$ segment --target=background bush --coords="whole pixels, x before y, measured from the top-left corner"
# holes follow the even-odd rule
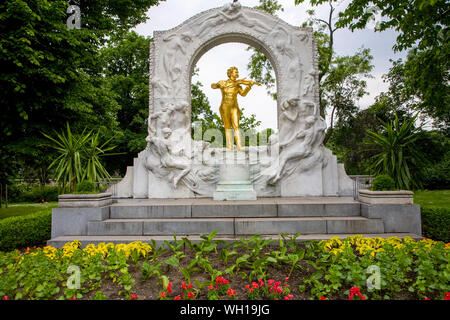
[[[423,187],[426,189],[431,190],[446,189],[450,189],[450,152],[447,152],[441,162],[439,162],[424,170],[425,174],[424,173]]]
[[[59,189],[57,186],[33,186],[25,184],[18,184],[14,185],[8,186],[8,200],[11,202],[31,202],[54,201],[58,201]]]
[[[425,207],[427,206],[421,208],[422,226],[422,233],[424,237],[429,238],[433,240],[442,241],[446,243],[450,242],[450,209],[446,208],[438,207]]]
[[[42,211],[27,215],[7,218],[0,220],[0,251],[9,251],[20,248],[43,244],[51,238],[51,209],[47,209]]]
[[[90,181],[86,180],[84,180],[76,185],[75,193],[91,193],[95,191],[96,191],[96,187],[94,183]]]
[[[393,179],[388,175],[384,174],[380,175],[379,175],[373,180],[372,185],[372,190],[376,191],[395,190],[395,183]]]

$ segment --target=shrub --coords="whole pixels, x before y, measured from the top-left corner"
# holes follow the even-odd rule
[[[91,193],[96,191],[96,188],[94,183],[90,181],[86,180],[84,180],[76,185],[75,193]]]
[[[385,174],[381,174],[383,175],[379,175],[373,180],[372,185],[372,190],[376,191],[395,190],[395,183],[393,179],[389,176]]]
[[[51,209],[49,209],[24,216],[19,216],[7,218],[0,220],[0,251],[10,251],[19,248],[28,247],[45,243],[49,239],[51,238]]]
[[[450,242],[450,209],[446,208],[438,207],[421,207],[422,225],[422,233],[424,237],[439,241]]]
[[[450,174],[449,176],[450,168],[450,152],[447,152],[443,160],[440,162],[426,169],[425,170],[425,174],[423,182],[423,187],[428,190],[449,189],[450,187]]]
[[[37,186],[33,187],[29,185],[23,184],[13,185],[10,187],[8,187],[8,197],[10,202],[31,202],[54,201],[58,201],[59,189],[55,186]]]

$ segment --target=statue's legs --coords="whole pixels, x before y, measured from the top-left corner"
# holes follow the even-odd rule
[[[240,112],[239,108],[233,108],[231,111],[231,126],[233,127],[235,138],[236,147],[238,151],[242,151],[242,145],[240,132],[239,125]]]

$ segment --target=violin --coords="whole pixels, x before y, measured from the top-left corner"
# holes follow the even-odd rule
[[[251,80],[246,80],[244,77],[243,79],[239,79],[235,80],[236,84],[248,85],[252,85],[256,84],[256,85],[260,86],[262,85],[258,82]]]

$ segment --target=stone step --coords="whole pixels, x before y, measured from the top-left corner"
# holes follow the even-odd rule
[[[146,243],[151,243],[153,239],[159,247],[163,245],[164,241],[170,242],[174,240],[173,236],[59,236],[61,237],[56,237],[48,241],[47,244],[56,247],[61,248],[66,243],[76,240],[80,241],[83,247],[89,244],[93,244],[97,245],[101,243],[129,243],[139,241]],[[323,240],[327,240],[333,237],[339,237],[343,239],[354,234],[310,234],[306,235],[301,235],[296,238],[297,241]],[[402,238],[409,237],[419,241],[424,238],[416,234],[408,233],[384,233],[382,234],[362,234],[362,236],[372,238],[379,237],[383,238],[396,237]],[[213,240],[220,240],[231,243],[237,240],[245,238],[247,239],[251,236],[241,236],[237,237],[231,236],[226,237],[224,236],[216,236]],[[192,242],[197,243],[203,240],[200,236],[196,235],[192,236],[185,236]],[[279,235],[263,235],[262,239],[269,239],[278,240],[283,238]],[[279,244],[277,240],[274,244],[275,245]],[[177,237],[178,241],[183,237]]]
[[[88,227],[87,234],[92,236],[101,235],[143,236],[148,235],[168,235],[172,234],[183,235],[189,235],[208,234],[218,229],[218,235],[232,235],[236,236],[258,234],[278,234],[282,233],[291,234],[299,233],[305,234],[372,233],[384,233],[384,228],[382,219],[372,219],[361,217],[280,217],[273,218],[192,218],[150,219],[109,219],[102,221],[92,221],[88,222]]]
[[[209,218],[262,217],[323,217],[360,216],[360,203],[356,202],[328,203],[296,203],[295,201],[289,202],[263,202],[243,201],[243,203],[237,203],[233,201],[206,201],[195,204],[169,204],[157,203],[145,205],[141,204],[114,204],[110,209],[110,219],[141,219],[164,218]]]

